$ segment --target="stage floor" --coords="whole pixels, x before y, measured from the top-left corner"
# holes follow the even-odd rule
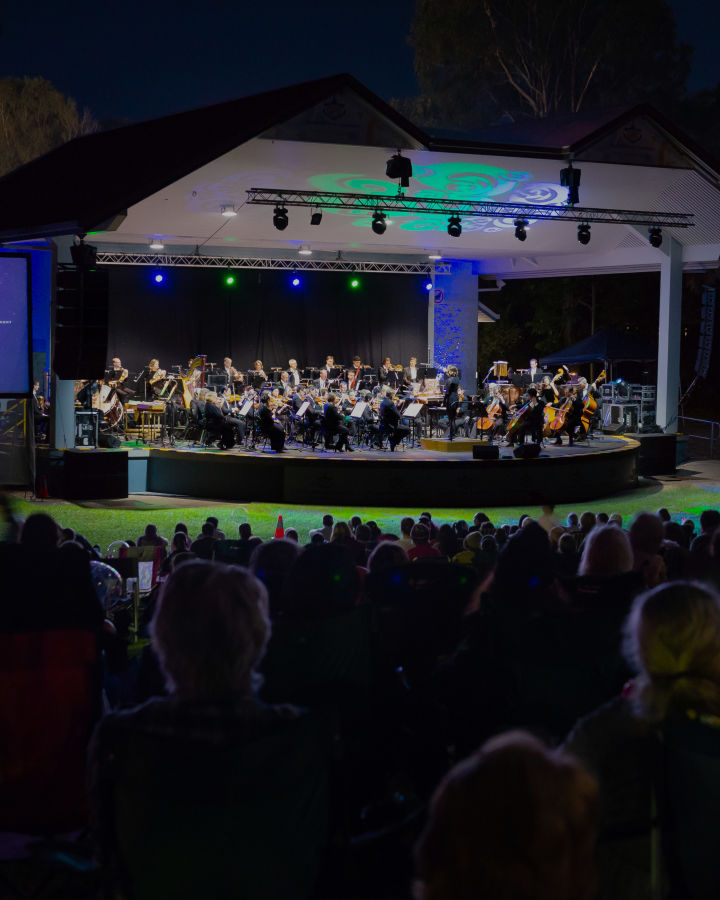
[[[348,454],[291,445],[281,454],[263,450],[234,449],[229,451],[189,446],[126,446],[130,492],[168,493],[232,502],[255,500],[304,504],[350,504],[386,506],[486,506],[574,502],[594,499],[636,487],[638,442],[620,437],[598,436],[590,442],[571,447],[544,446],[538,459],[516,459],[510,446],[501,446],[498,460],[474,460],[470,451],[448,453],[420,448],[398,449],[394,452],[360,449]],[[119,451],[77,451],[110,454]]]

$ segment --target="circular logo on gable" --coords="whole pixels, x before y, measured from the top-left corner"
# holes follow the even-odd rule
[[[444,298],[444,290],[441,288],[434,288],[434,300],[435,304],[439,304],[443,302]]]

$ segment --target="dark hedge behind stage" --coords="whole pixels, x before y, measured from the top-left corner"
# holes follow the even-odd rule
[[[356,353],[376,367],[386,355],[405,365],[412,354],[424,362],[427,352],[427,294],[424,277],[401,275],[359,275],[361,286],[355,291],[348,286],[352,276],[344,273],[303,273],[301,287],[291,287],[292,273],[278,271],[234,270],[235,284],[228,288],[224,283],[227,271],[216,269],[163,269],[164,282],[157,286],[152,279],[158,270],[145,267],[110,267],[108,357],[119,356],[130,371],[137,371],[154,356],[166,370],[199,354],[207,354],[208,361],[221,363],[225,355],[231,356],[237,368],[249,369],[257,358],[266,366],[286,366],[288,358],[295,357],[300,366],[320,364],[330,352],[341,363],[348,366]]]

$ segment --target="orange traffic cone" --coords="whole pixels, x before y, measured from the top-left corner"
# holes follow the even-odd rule
[[[36,499],[49,499],[49,493],[47,483],[47,476],[42,476],[37,479],[36,494]]]
[[[279,515],[278,518],[274,536],[274,538],[284,538],[284,528],[282,515]]]

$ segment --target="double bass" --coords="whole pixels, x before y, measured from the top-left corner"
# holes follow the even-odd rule
[[[589,391],[584,401],[581,421],[584,434],[588,433],[590,422],[597,408],[597,401]],[[606,380],[606,372],[604,369],[593,383],[593,387],[597,388],[598,383]]]

